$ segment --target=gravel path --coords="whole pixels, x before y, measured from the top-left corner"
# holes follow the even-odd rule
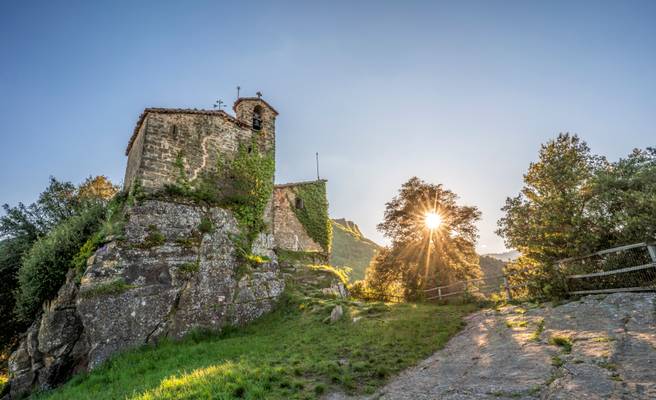
[[[479,399],[656,399],[656,294],[623,293],[604,296],[591,296],[555,307],[508,306],[498,310],[485,310],[467,317],[467,327],[449,342],[447,346],[416,366],[401,373],[368,399],[443,399],[454,400]],[[327,395],[325,400],[345,400],[350,398],[338,393]],[[560,339],[561,345],[551,344]]]

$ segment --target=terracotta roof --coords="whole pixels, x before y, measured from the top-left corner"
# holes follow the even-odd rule
[[[313,184],[320,182],[326,183],[328,181],[325,179],[319,179],[317,180],[309,181],[291,182],[293,183],[278,184],[273,187],[277,188],[281,188],[297,186]]]
[[[179,108],[146,108],[139,117],[125,152],[126,156],[128,155],[131,148],[147,115],[150,113],[169,114],[197,114],[215,116],[219,116],[228,121],[243,127],[249,127],[249,125],[241,121],[221,110],[177,109]]]
[[[238,104],[242,101],[247,100],[258,100],[262,102],[268,107],[277,115],[279,114],[270,104],[261,98],[257,97],[239,97],[235,102],[233,106],[233,110],[236,111],[236,108]]]

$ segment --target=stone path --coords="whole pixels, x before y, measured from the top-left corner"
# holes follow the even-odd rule
[[[447,400],[492,399],[656,399],[656,294],[628,294],[592,296],[555,307],[525,307],[511,306],[496,310],[486,310],[468,316],[466,328],[449,342],[447,346],[416,366],[405,371],[368,399],[443,399]],[[327,396],[327,400],[344,400],[350,397],[334,393]],[[561,345],[552,344],[560,339]]]

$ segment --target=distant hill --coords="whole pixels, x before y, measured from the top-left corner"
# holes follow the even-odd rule
[[[510,250],[510,251],[499,253],[490,253],[482,255],[485,256],[493,258],[502,261],[506,262],[515,260],[520,257],[521,254],[516,250]]]
[[[489,255],[481,255],[479,259],[481,270],[485,278],[489,278],[497,276],[502,274],[506,262],[493,257]]]
[[[331,220],[333,229],[333,238],[332,249],[329,262],[333,265],[342,267],[346,266],[352,268],[352,273],[350,277],[350,282],[364,278],[365,271],[371,260],[376,253],[381,247],[377,244],[363,235],[359,228],[354,222],[342,218]]]

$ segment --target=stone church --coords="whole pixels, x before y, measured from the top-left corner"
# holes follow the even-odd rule
[[[9,360],[11,398],[20,398],[31,391],[50,389],[66,381],[75,373],[92,370],[116,353],[139,346],[156,343],[163,338],[179,339],[195,330],[217,330],[250,322],[271,311],[284,291],[286,283],[278,261],[282,262],[284,251],[300,251],[325,261],[331,235],[327,229],[321,237],[314,229],[314,240],[306,227],[330,227],[325,196],[325,181],[313,181],[274,186],[273,159],[275,148],[275,119],[278,112],[261,98],[238,98],[234,105],[235,117],[221,110],[203,110],[148,108],[140,116],[126,150],[128,160],[124,184],[126,190],[149,192],[154,196],[144,196],[125,207],[121,233],[105,236],[79,276],[77,270],[71,269],[56,297],[45,302],[42,313],[29,328]],[[237,239],[244,229],[231,208],[157,196],[158,191],[177,181],[182,174],[192,180],[224,165],[218,159],[239,159],[243,154],[269,161],[266,177],[270,179],[259,204],[267,203],[262,214],[266,227],[255,240],[248,255]],[[227,168],[223,171],[229,177],[235,171]]]
[[[261,151],[275,151],[275,122],[278,112],[268,103],[260,97],[239,97],[233,105],[235,117],[221,110],[146,108],[139,118],[126,150],[128,159],[123,188],[127,190],[138,180],[145,190],[159,190],[167,184],[174,183],[177,177],[176,158],[180,154],[184,154],[184,166],[186,174],[192,179],[216,167],[219,157],[230,159],[235,157],[240,143],[257,143]],[[272,198],[265,214],[265,221],[269,228],[269,236],[263,240],[272,240],[275,248],[294,251],[325,252],[323,248],[310,237],[295,215],[293,207],[303,207],[303,202],[296,198],[296,187],[317,182],[308,181],[275,185]]]

